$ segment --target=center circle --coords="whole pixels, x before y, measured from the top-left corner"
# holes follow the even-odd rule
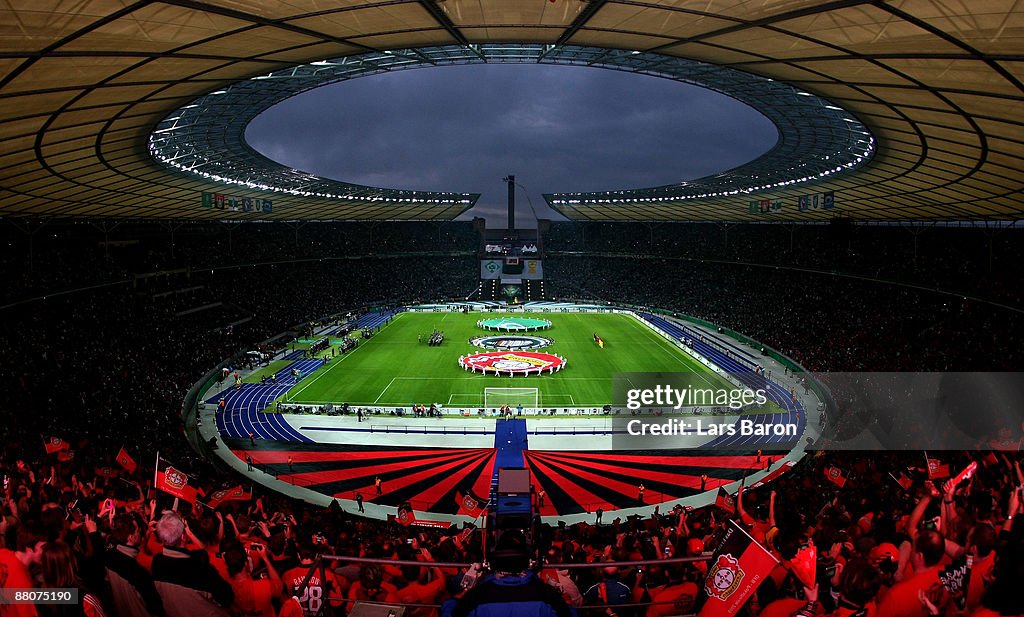
[[[469,341],[473,346],[485,349],[500,350],[525,350],[538,349],[549,346],[553,343],[552,339],[543,337],[522,335],[512,335],[508,336],[496,336],[474,337]]]

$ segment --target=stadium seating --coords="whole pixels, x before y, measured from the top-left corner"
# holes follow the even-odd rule
[[[96,227],[54,225],[51,237],[40,231],[30,264],[25,240],[8,228],[2,265],[14,275],[6,288],[0,371],[9,376],[5,390],[2,467],[7,483],[6,550],[19,551],[42,539],[47,559],[69,549],[78,563],[79,588],[108,603],[103,543],[129,542],[125,526],[146,529],[153,497],[159,509],[171,509],[173,500],[152,491],[156,454],[173,463],[205,495],[200,502],[244,482],[190,448],[181,406],[187,390],[203,373],[236,353],[274,344],[270,337],[352,311],[369,327],[403,302],[465,298],[478,284],[477,238],[470,224],[310,224],[298,232],[283,224],[239,226],[196,225],[171,239],[163,228],[138,223],[118,228],[106,244]],[[1020,312],[933,289],[967,289],[1012,303],[1004,265],[1021,253],[1010,233],[998,239],[990,271],[985,254],[970,254],[977,230],[936,229],[922,234],[917,267],[901,261],[910,245],[901,228],[865,228],[852,232],[851,245],[878,248],[834,264],[877,277],[929,283],[922,289],[824,273],[763,267],[777,258],[787,265],[829,265],[833,230],[800,229],[793,251],[766,250],[790,231],[762,226],[730,230],[729,249],[710,242],[717,229],[699,225],[669,229],[554,223],[544,246],[547,295],[619,302],[692,314],[756,338],[817,370],[1000,370],[1020,367]],[[716,507],[594,524],[541,527],[535,541],[553,568],[542,571],[576,605],[602,604],[590,590],[603,579],[593,563],[651,561],[639,577],[634,566],[617,573],[640,604],[656,603],[664,591],[702,583],[708,549],[729,518],[737,518],[778,558],[789,561],[810,536],[821,557],[816,593],[825,612],[835,607],[831,591],[848,595],[854,573],[878,581],[870,595],[884,608],[904,572],[892,572],[888,547],[932,534],[916,522],[940,517],[942,538],[973,555],[974,581],[966,595],[966,615],[982,607],[1008,615],[1021,615],[1019,586],[1024,533],[1013,488],[1022,482],[1019,451],[932,453],[955,474],[973,461],[979,468],[971,480],[943,487],[920,452],[826,453],[808,459],[767,485],[744,491],[737,514]],[[469,563],[483,560],[480,530],[436,530],[371,521],[335,507],[322,508],[244,485],[241,498],[210,507],[180,505],[189,528],[188,548],[206,550],[215,567],[224,567],[216,555],[234,540],[267,547],[269,562],[280,575],[302,566],[299,559],[310,552],[336,556],[324,562],[339,578],[331,594],[340,605],[364,599],[362,582],[376,574],[395,590],[379,599],[407,605],[412,590],[433,589],[417,598],[437,606],[450,596],[440,580],[465,568],[382,568],[357,561],[377,559]],[[790,613],[806,605],[804,585],[790,570],[779,568],[745,609],[747,615]],[[151,533],[138,559],[144,571],[162,543]],[[139,467],[132,472],[117,461],[123,445]],[[1006,444],[1022,438],[1021,427],[1007,427]],[[694,556],[693,563],[660,564],[666,557]],[[62,438],[50,454],[40,436]],[[827,472],[835,467],[844,473],[841,488]],[[701,342],[709,356],[723,349]],[[758,265],[733,263],[746,254]],[[766,517],[774,493],[774,522]],[[682,338],[696,334],[679,326]]]

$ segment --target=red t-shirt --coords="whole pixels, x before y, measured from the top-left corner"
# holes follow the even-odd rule
[[[138,552],[136,556],[136,561],[149,572],[152,573],[152,563],[154,556],[163,552],[163,546],[156,537],[155,534],[150,534],[146,539],[142,548]]]
[[[985,589],[986,585],[984,581],[985,577],[989,575],[994,565],[995,557],[995,550],[983,559],[976,561],[972,567],[968,587],[966,607],[967,611],[972,611],[980,605],[981,598]]]
[[[445,581],[441,579],[436,579],[428,584],[411,583],[393,593],[389,593],[386,599],[387,603],[406,604],[438,604],[445,589]],[[404,614],[409,617],[436,617],[438,610],[425,607],[409,607]]]
[[[760,544],[764,545],[766,542],[766,535],[772,528],[772,526],[766,522],[762,522],[755,519],[750,515],[745,512],[741,515],[742,522],[750,528],[750,535]]]
[[[763,608],[757,617],[791,617],[798,611],[804,608],[808,601],[794,598],[782,598],[772,602]]]
[[[85,593],[81,599],[82,603],[83,614],[87,617],[104,617],[105,614],[97,597],[91,594]]]
[[[332,607],[339,607],[343,605],[345,594],[349,587],[348,579],[340,578],[330,569],[324,568],[324,580],[321,580],[319,569],[310,577],[305,590],[297,590],[308,574],[311,564],[303,564],[286,571],[282,577],[288,593],[297,597],[300,604],[306,616],[318,614],[324,601],[329,601]]]
[[[393,584],[386,582],[381,582],[381,588],[375,592],[372,596],[368,594],[359,581],[355,581],[351,586],[348,593],[348,599],[358,601],[380,602],[385,601],[388,596],[397,592],[397,588]]]
[[[232,613],[237,617],[275,617],[276,613],[273,607],[272,599],[275,595],[270,579],[254,580],[247,576],[243,579],[236,578],[231,580],[231,585],[235,595]]]
[[[970,614],[970,617],[1007,617],[999,613],[983,607],[976,610]]]
[[[11,589],[30,589],[35,587],[34,583],[27,570],[14,552],[8,549],[0,549],[0,588]],[[0,604],[0,617],[36,617],[38,613],[34,605],[28,604]]]
[[[923,589],[927,593],[943,587],[937,576],[940,570],[940,566],[934,566],[915,574],[911,577],[893,586],[882,598],[878,608],[879,614],[888,617],[928,617],[928,613],[918,598],[918,592]],[[948,597],[937,607],[942,609],[948,599]]]
[[[696,584],[691,582],[684,582],[680,584],[665,587],[653,594],[651,599],[652,603],[646,611],[646,617],[662,617],[670,615],[688,614],[692,612],[698,593],[698,588]]]
[[[230,581],[231,577],[227,569],[226,564],[223,559],[213,547],[209,547],[205,549],[207,553],[210,565],[212,566],[225,581]]]
[[[277,617],[305,617],[303,606],[300,603],[296,597],[289,597],[284,603]]]
[[[862,609],[838,608],[827,617],[850,617],[864,609],[865,612],[865,617],[875,617],[877,613],[877,607],[873,601],[867,603]]]

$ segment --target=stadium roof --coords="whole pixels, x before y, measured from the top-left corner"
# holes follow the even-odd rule
[[[513,0],[397,0],[329,3],[246,0],[210,4],[191,0],[41,4],[22,0],[0,7],[5,25],[0,82],[0,216],[120,218],[451,219],[472,205],[477,195],[397,191],[332,183],[295,172],[298,190],[282,193],[251,177],[249,186],[209,179],[158,162],[151,154],[150,135],[166,118],[205,95],[298,65],[351,56],[373,57],[385,51],[446,48],[470,51],[485,43],[528,43],[562,51],[602,48],[698,60],[783,82],[824,99],[866,125],[875,142],[871,158],[847,173],[715,197],[684,188],[548,196],[549,201],[572,219],[814,220],[839,215],[862,219],[1017,219],[1024,213],[1024,124],[1020,112],[1024,95],[1024,13],[1010,1],[972,2],[751,1]],[[224,193],[253,210],[233,212],[203,207],[202,193]],[[798,196],[834,191],[836,209],[798,209]],[[239,158],[252,174],[277,165],[244,151]],[[778,204],[782,209],[748,208],[751,201]],[[255,211],[255,202],[273,201],[271,212]]]
[[[268,161],[245,142],[245,127],[264,110],[299,93],[328,84],[385,72],[458,64],[493,63],[537,63],[597,67],[641,73],[702,86],[722,92],[758,109],[777,127],[778,140],[770,152],[730,172],[718,174],[705,180],[632,192],[636,202],[694,199],[770,187],[780,187],[837,174],[848,174],[871,158],[875,143],[867,128],[843,109],[791,85],[725,67],[666,55],[600,48],[511,43],[428,47],[367,53],[299,65],[261,75],[221,88],[171,112],[154,130],[148,143],[154,158],[187,174],[243,187],[296,195],[322,197],[389,206],[395,203],[470,204],[476,196],[378,189],[328,180]],[[563,200],[549,197],[549,203],[560,208]],[[574,195],[564,202],[580,202]]]

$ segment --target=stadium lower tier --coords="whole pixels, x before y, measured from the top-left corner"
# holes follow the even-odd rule
[[[313,491],[343,503],[355,503],[361,494],[366,508],[373,504],[395,508],[407,503],[416,511],[455,516],[473,514],[463,506],[466,495],[485,503],[495,482],[498,458],[506,458],[504,467],[525,467],[532,475],[535,509],[543,517],[574,515],[642,508],[710,493],[753,474],[765,472],[769,458],[778,474],[788,469],[787,463],[774,464],[788,454],[782,451],[740,452],[719,451],[713,452],[570,452],[522,450],[510,456],[504,448],[429,448],[260,442],[256,448],[241,438],[225,440],[238,460],[252,459],[255,473],[268,474],[279,482]],[[376,482],[379,477],[382,491],[377,493]]]
[[[593,521],[596,512],[601,509],[607,523],[617,517],[649,513],[657,505],[665,511],[676,504],[698,507],[716,500],[720,487],[733,494],[741,481],[749,486],[767,482],[788,470],[803,453],[791,450],[788,442],[756,449],[742,448],[615,450],[616,440],[623,438],[608,419],[583,419],[556,430],[541,420],[505,419],[459,422],[373,424],[349,418],[335,418],[341,426],[331,427],[331,442],[271,440],[241,437],[224,437],[227,449],[219,451],[222,457],[245,474],[275,490],[325,505],[335,498],[346,511],[358,511],[361,500],[364,515],[385,518],[406,504],[423,520],[453,522],[475,518],[497,493],[498,468],[526,468],[531,475],[533,511],[550,520]],[[715,439],[704,437],[704,444],[713,444]]]

